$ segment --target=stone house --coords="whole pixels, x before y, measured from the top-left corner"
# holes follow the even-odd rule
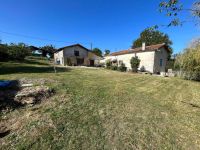
[[[124,63],[127,68],[127,70],[131,70],[131,66],[130,61],[132,57],[138,57],[140,60],[140,65],[138,69],[138,70],[145,71],[152,73],[162,73],[166,72],[166,67],[170,51],[169,47],[165,44],[161,44],[146,46],[144,42],[141,47],[133,49],[124,50],[112,53],[104,58],[104,62],[106,62],[108,60],[115,63],[119,66],[122,63]]]
[[[95,54],[90,50],[79,44],[76,44],[68,46],[58,49],[54,54],[54,60],[56,64],[64,65],[79,66],[98,66],[102,57],[100,57]]]

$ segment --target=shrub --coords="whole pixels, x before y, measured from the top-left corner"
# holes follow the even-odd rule
[[[110,60],[107,60],[106,63],[106,68],[111,69],[112,64]]]
[[[141,72],[145,72],[145,67],[143,65],[140,69]]]
[[[112,65],[111,68],[111,70],[118,70],[118,67],[116,65]]]
[[[124,63],[120,63],[122,64],[118,67],[118,70],[122,72],[126,72],[127,68]]]
[[[105,63],[101,62],[99,65],[99,67],[105,67]]]
[[[17,44],[18,45],[14,44],[10,44],[8,47],[8,51],[9,59],[20,60],[24,60],[25,57],[31,54],[30,50],[27,48],[25,44],[21,43]]]
[[[195,80],[200,81],[200,44],[193,48],[191,48],[185,49],[185,51],[177,57],[177,58],[175,62],[175,68],[178,68],[180,71],[181,72],[181,76],[185,78],[186,79],[191,80]]]
[[[0,60],[3,61],[8,60],[9,55],[8,54],[8,49],[7,45],[0,45]]]
[[[132,57],[130,61],[131,67],[133,72],[137,72],[140,62],[140,58],[139,60],[138,57]]]
[[[166,71],[169,69],[173,69],[174,71],[175,67],[175,60],[173,59],[169,59],[166,65]]]

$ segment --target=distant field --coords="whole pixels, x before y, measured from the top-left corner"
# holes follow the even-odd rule
[[[6,114],[1,114],[0,119],[7,122],[8,126],[11,126],[11,133],[5,137],[0,139],[0,149],[92,149],[155,149],[192,149],[190,150],[200,149],[200,83],[174,78],[165,78],[146,75],[123,73],[101,69],[96,70],[90,69],[73,69],[59,68],[57,74],[55,74],[52,66],[45,60],[38,61],[30,58],[27,62],[21,63],[10,62],[6,63],[0,62],[0,79],[7,79],[11,80],[23,78],[44,78],[52,80],[47,85],[56,89],[56,95],[38,105],[31,107],[25,107]]]

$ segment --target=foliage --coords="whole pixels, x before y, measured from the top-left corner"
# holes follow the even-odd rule
[[[52,59],[53,57],[53,55],[56,50],[54,46],[52,45],[47,45],[40,48],[41,53],[42,51],[42,56],[45,57],[47,56],[47,53]]]
[[[112,64],[111,60],[107,60],[106,63],[106,68],[111,69],[109,68],[113,65]]]
[[[140,69],[140,72],[145,72],[145,67],[143,65]]]
[[[188,20],[181,20],[178,18],[183,18],[178,16],[181,15],[181,12],[186,11],[192,12],[191,13],[193,17],[192,20],[193,21],[197,22],[194,24],[199,24],[199,20],[196,21],[196,17],[198,19],[200,19],[200,0],[195,0],[195,1],[192,6],[192,8],[188,8],[186,9],[184,8],[182,2],[181,4],[180,0],[162,0],[159,5],[159,11],[162,12],[163,12],[167,15],[165,16],[171,17],[171,22],[167,25],[168,27],[173,26],[177,26],[181,25],[185,22],[188,22]]]
[[[198,45],[194,48],[189,48],[185,49],[184,53],[179,55],[176,60],[175,64],[176,68],[179,68],[180,72],[181,70],[182,76],[186,79],[191,80],[195,80],[200,81],[200,45]]]
[[[95,48],[91,51],[98,56],[102,56],[102,52],[99,48]]]
[[[110,54],[110,50],[105,50],[105,56],[106,56]]]
[[[141,47],[143,42],[145,42],[147,46],[157,44],[166,43],[169,47],[171,51],[172,54],[172,48],[170,47],[173,43],[169,38],[169,36],[168,35],[161,32],[155,29],[152,28],[148,28],[146,29],[145,30],[141,32],[140,37],[133,42],[132,48],[134,48]]]
[[[124,63],[120,63],[122,64],[118,67],[118,70],[122,72],[126,72],[127,68]]]
[[[196,46],[200,45],[200,37],[196,37],[198,38],[191,39],[193,40],[190,42],[188,47],[193,48],[198,47]]]
[[[8,52],[8,46],[6,45],[0,44],[0,60],[3,61],[8,60],[8,55],[9,57]]]
[[[167,61],[166,67],[167,71],[169,69],[175,69],[175,60],[174,59],[170,59]]]
[[[118,70],[118,66],[117,65],[113,65],[109,68],[112,70]]]
[[[132,57],[130,61],[131,67],[133,72],[137,72],[140,62],[140,58],[139,60],[138,57]]]
[[[30,55],[31,53],[31,52],[28,48],[26,44],[22,43],[18,43],[18,44],[11,43],[8,47],[8,51],[9,59],[20,60],[24,60],[25,57]]]

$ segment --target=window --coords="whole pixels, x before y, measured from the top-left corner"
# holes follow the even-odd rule
[[[79,56],[79,51],[76,51],[75,49],[74,54],[75,56]]]
[[[164,66],[163,65],[163,61],[164,60],[160,59],[160,67]]]

